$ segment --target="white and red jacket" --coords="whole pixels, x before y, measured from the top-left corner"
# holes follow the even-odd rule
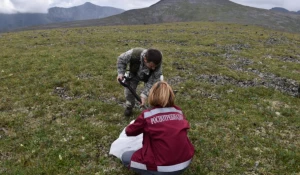
[[[143,133],[143,144],[142,148],[136,151],[133,155],[131,159],[130,167],[139,169],[162,172],[172,172],[181,170],[187,167],[190,163],[194,154],[194,148],[189,139],[187,135],[187,131],[190,127],[188,122],[179,107],[174,106],[172,107],[167,107],[163,108],[159,107],[156,107],[150,110],[144,110],[133,123],[128,126],[125,131],[128,136],[136,136]]]

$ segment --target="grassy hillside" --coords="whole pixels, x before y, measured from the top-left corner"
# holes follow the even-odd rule
[[[0,34],[0,174],[83,174],[108,175],[133,174],[123,167],[118,159],[108,154],[112,142],[116,139],[123,128],[140,113],[137,108],[131,118],[122,117],[124,104],[123,89],[116,81],[116,59],[119,54],[133,47],[154,47],[162,50],[164,56],[163,69],[165,78],[176,91],[176,102],[183,110],[191,125],[189,136],[196,149],[195,158],[185,175],[212,174],[266,174],[270,175],[285,174],[300,174],[300,102],[298,91],[300,80],[300,35],[272,31],[252,26],[215,23],[170,23],[155,25],[99,27],[20,32]]]

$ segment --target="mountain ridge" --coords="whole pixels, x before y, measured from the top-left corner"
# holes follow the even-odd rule
[[[300,15],[300,10],[298,11],[290,11],[284,8],[280,7],[274,7],[269,10],[279,12],[285,13],[296,14]]]
[[[68,8],[57,7],[53,7],[48,9],[48,13],[27,13],[5,14],[0,14],[0,31],[7,31],[19,28],[37,25],[42,25],[60,22],[65,22],[79,20],[83,20],[103,18],[113,15],[119,14],[125,11],[125,10],[117,8],[105,6],[101,6],[95,5],[89,2],[87,2],[81,5]]]
[[[124,12],[120,14],[101,19],[80,21],[42,26],[37,28],[28,28],[31,29],[42,29],[62,27],[83,27],[92,26],[115,25],[127,25],[150,24],[160,23],[177,22],[202,21],[208,21],[234,23],[252,25],[257,25],[271,29],[300,33],[300,19],[298,15],[281,13],[268,10],[245,6],[237,4],[228,0],[223,1],[219,0],[162,0],[147,8],[130,10]]]
[[[300,33],[300,20],[299,15],[295,14],[284,13],[241,5],[227,0],[162,0],[146,8],[129,10],[122,13],[111,16],[105,18],[89,20],[77,21],[49,24],[36,27],[30,27],[22,30],[48,29],[55,28],[87,27],[91,26],[126,25],[131,25],[154,24],[160,23],[181,22],[204,21],[234,23],[248,25],[254,25],[264,27],[270,29],[296,33]]]

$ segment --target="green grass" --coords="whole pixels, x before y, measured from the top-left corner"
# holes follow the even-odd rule
[[[117,138],[123,128],[140,113],[134,110],[134,116],[127,119],[123,117],[123,104],[125,100],[122,87],[116,82],[116,61],[119,54],[133,47],[154,47],[160,49],[164,56],[163,69],[165,79],[177,90],[176,102],[183,110],[191,125],[189,136],[196,150],[192,164],[184,174],[188,175],[209,174],[271,174],[300,174],[300,102],[298,98],[271,88],[257,86],[245,88],[228,83],[224,84],[212,83],[196,78],[202,75],[220,75],[243,81],[259,78],[257,74],[230,69],[230,65],[236,64],[239,57],[253,61],[244,68],[253,68],[265,73],[271,73],[277,76],[294,80],[300,84],[300,63],[285,62],[279,58],[292,57],[300,61],[300,35],[296,34],[282,33],[252,26],[216,23],[170,23],[153,25],[100,27],[30,31],[14,33],[2,33],[0,39],[0,174],[116,174],[135,174],[123,167],[117,158],[108,155],[111,143]]]

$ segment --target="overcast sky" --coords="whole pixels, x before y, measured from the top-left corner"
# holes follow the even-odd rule
[[[97,5],[102,6],[109,6],[119,8],[126,10],[133,9],[148,7],[153,4],[160,0],[0,0],[0,13],[10,13],[23,12],[21,13],[30,12],[47,13],[47,10],[52,7],[63,7],[67,8],[69,7],[81,5],[86,2],[90,2]],[[273,7],[282,7],[291,11],[300,11],[300,0],[230,0],[233,2],[244,5],[254,7],[260,8],[269,9]]]

